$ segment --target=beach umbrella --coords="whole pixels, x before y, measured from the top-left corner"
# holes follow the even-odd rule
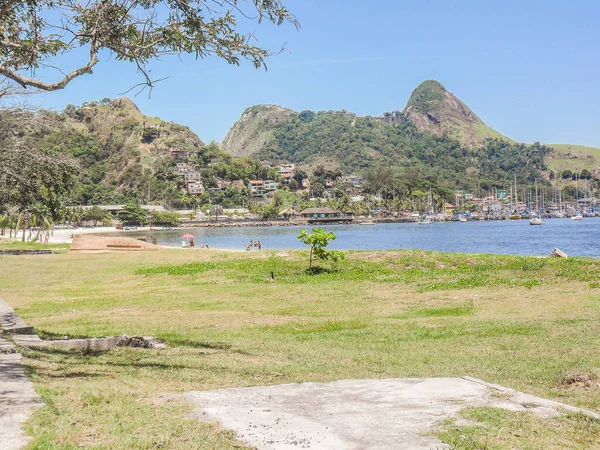
[[[182,236],[181,237],[181,238],[186,239],[191,239],[196,237],[190,234],[186,234]]]

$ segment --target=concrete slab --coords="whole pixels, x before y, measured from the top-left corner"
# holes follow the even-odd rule
[[[29,334],[33,333],[33,327],[26,324],[4,300],[0,297],[0,327],[5,333],[16,334]]]
[[[35,391],[32,384],[27,378],[21,364],[21,355],[17,353],[10,354],[0,354],[0,449],[5,450],[17,450],[26,446],[29,438],[23,431],[21,427],[35,409],[41,407],[43,403]]]
[[[427,435],[438,421],[455,416],[462,408],[474,406],[492,406],[518,411],[533,411],[543,416],[558,415],[561,410],[580,411],[598,416],[593,413],[470,378],[437,378],[425,379],[344,380],[328,383],[307,383],[193,392],[186,394],[186,398],[195,405],[195,414],[200,420],[221,422],[223,427],[235,431],[241,441],[260,450],[307,449],[398,449],[425,450],[450,448],[434,437]]]

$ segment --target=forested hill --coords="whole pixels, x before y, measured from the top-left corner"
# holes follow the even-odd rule
[[[501,185],[515,176],[522,180],[542,177],[547,168],[544,161],[551,149],[540,144],[526,145],[499,139],[488,139],[482,145],[470,147],[451,137],[419,132],[412,123],[396,116],[388,122],[378,118],[361,118],[342,112],[304,112],[284,123],[268,125],[273,136],[253,157],[262,160],[276,161],[285,160],[304,166],[313,167],[321,165],[329,169],[340,168],[347,173],[358,173],[367,168],[378,166],[394,167],[403,170],[417,170],[420,176],[453,188],[477,185],[474,181],[479,179],[479,185],[485,189],[494,184]]]
[[[114,100],[107,99],[86,103],[80,106],[68,105],[61,113],[45,113],[51,122],[47,127],[51,132],[37,138],[41,147],[47,146],[64,149],[75,159],[79,167],[76,183],[69,196],[69,204],[86,204],[119,203],[129,198],[151,195],[153,200],[177,199],[181,194],[174,169],[174,158],[178,153],[185,152],[195,155],[205,144],[186,127],[142,114],[134,103],[126,97]]]

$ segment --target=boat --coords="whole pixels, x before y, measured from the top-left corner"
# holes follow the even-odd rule
[[[530,221],[530,225],[543,225],[544,222],[543,222],[542,218],[538,217],[532,217]]]
[[[359,225],[375,225],[375,222],[371,220],[367,221],[361,222],[359,222]]]
[[[435,210],[432,192],[432,191],[431,187],[429,191],[428,200],[427,210],[428,215],[423,217],[418,223],[418,224],[422,225],[426,225],[431,224],[435,222],[433,215],[435,214]]]
[[[572,220],[576,220],[578,221],[583,220],[583,217],[581,213],[579,212],[577,212],[576,215],[571,217]]]
[[[518,220],[522,219],[522,216],[519,214],[511,214],[509,217],[510,220]]]
[[[458,221],[461,222],[467,222],[467,218],[463,216],[461,218],[460,216]]]

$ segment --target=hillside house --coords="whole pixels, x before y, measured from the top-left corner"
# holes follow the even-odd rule
[[[278,172],[284,180],[284,184],[288,185],[294,173],[295,169],[295,165],[293,164],[286,164],[279,167]]]
[[[278,184],[276,181],[272,180],[266,180],[262,183],[264,183],[264,188],[265,192],[272,192],[277,190]]]
[[[265,186],[263,180],[250,180],[248,186],[251,196],[256,197],[260,197],[264,196],[265,192]]]
[[[199,181],[201,179],[201,175],[199,171],[194,170],[190,170],[184,173],[184,180],[187,182]]]
[[[188,182],[187,185],[187,189],[190,194],[194,195],[198,195],[203,193],[205,189],[204,188],[203,184],[201,181],[197,180],[197,181]]]

